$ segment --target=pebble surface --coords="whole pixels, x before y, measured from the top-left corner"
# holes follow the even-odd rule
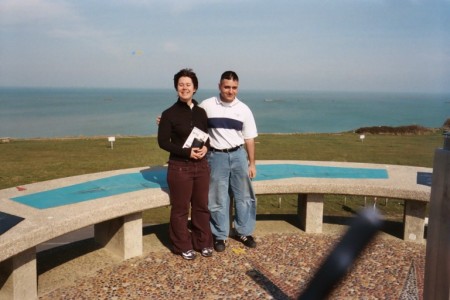
[[[229,239],[226,251],[219,253],[214,252],[213,257],[205,258],[200,255],[193,261],[186,261],[181,256],[172,254],[166,247],[160,251],[147,253],[143,256],[112,264],[82,278],[69,285],[62,286],[40,295],[38,299],[178,299],[296,299],[300,295],[322,262],[338,240],[338,236],[319,234],[274,233],[257,238],[258,246],[254,249],[247,248],[237,241]],[[389,239],[378,236],[370,243],[357,260],[347,275],[329,295],[329,299],[422,299],[424,270],[426,246],[403,241],[398,239]]]

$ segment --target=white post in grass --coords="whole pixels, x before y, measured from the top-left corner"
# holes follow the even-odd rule
[[[115,141],[115,137],[113,136],[109,137],[108,136],[108,141],[109,141],[111,145],[111,149],[113,149],[113,144]]]

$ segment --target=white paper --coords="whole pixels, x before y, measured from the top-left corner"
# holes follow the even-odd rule
[[[194,127],[183,146],[183,148],[191,148],[193,142],[195,138],[196,138],[201,141],[206,142],[209,137],[209,135],[203,131],[196,127]]]

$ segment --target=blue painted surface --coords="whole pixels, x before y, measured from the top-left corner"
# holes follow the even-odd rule
[[[167,187],[166,176],[166,170],[156,170],[154,171],[149,171],[136,173],[124,174],[114,176],[73,185],[60,188],[13,198],[13,200],[32,207],[40,209],[44,209],[76,203],[135,191],[152,188],[162,188]]]
[[[64,187],[14,198],[12,200],[40,209],[44,209],[76,203],[140,190],[152,188],[167,188],[166,175],[166,169],[160,169],[158,170],[145,170],[138,173],[123,174]],[[318,178],[380,179],[388,179],[388,172],[384,169],[349,168],[339,167],[314,166],[294,164],[270,164],[270,165],[257,165],[257,177],[253,180],[268,180],[297,177]]]
[[[329,178],[368,179],[388,179],[388,174],[386,169],[376,169],[358,168],[338,167],[318,166],[310,165],[288,164],[272,164],[268,165],[257,165],[257,178],[254,180],[267,180],[298,177],[315,178]]]

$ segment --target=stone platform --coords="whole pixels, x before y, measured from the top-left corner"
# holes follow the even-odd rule
[[[187,261],[169,251],[167,237],[167,224],[144,227],[144,252],[142,256],[124,261],[117,259],[103,248],[96,247],[92,239],[87,239],[71,245],[38,252],[39,292],[39,299],[218,299],[296,299],[305,287],[320,264],[346,229],[344,225],[324,224],[324,234],[306,234],[295,225],[292,220],[258,220],[255,236],[259,246],[255,249],[245,248],[241,243],[230,239],[226,251],[222,253],[215,253],[212,258],[197,257],[195,261]],[[365,250],[346,278],[338,285],[331,295],[330,299],[422,299],[423,287],[423,274],[425,259],[425,245],[406,242],[390,234],[380,233]]]

